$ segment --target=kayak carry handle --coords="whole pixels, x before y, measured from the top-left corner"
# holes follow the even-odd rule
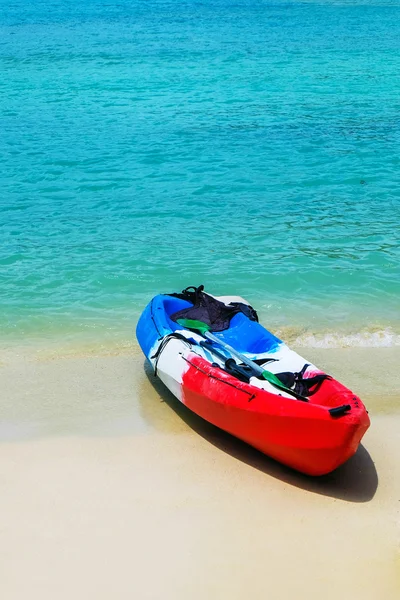
[[[351,410],[351,405],[347,404],[345,404],[340,406],[329,409],[329,412],[332,417],[337,417],[341,416],[345,414],[349,411]]]

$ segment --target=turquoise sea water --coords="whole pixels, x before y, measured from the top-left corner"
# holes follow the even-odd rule
[[[247,297],[261,313],[263,322],[273,330],[343,343],[400,344],[400,154],[400,2],[377,1],[182,0],[54,1],[0,0],[0,306],[0,340],[85,334],[130,338],[139,312],[154,294],[202,283],[214,294],[238,294]]]

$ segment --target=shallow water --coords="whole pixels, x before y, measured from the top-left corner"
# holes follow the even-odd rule
[[[264,323],[283,337],[307,345],[400,345],[400,233],[399,164],[400,10],[398,2],[261,2],[217,0],[175,2],[158,0],[111,3],[66,1],[29,3],[19,0],[0,12],[1,115],[0,278],[0,333],[2,340],[87,334],[103,337],[132,337],[136,317],[154,294],[202,283],[213,293],[245,295],[259,310]]]

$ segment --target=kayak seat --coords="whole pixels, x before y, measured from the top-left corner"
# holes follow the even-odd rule
[[[269,352],[274,352],[282,342],[281,340],[268,331],[261,325],[257,322],[250,319],[242,313],[238,313],[231,319],[229,328],[223,331],[213,333],[217,336],[240,352],[245,352],[253,354],[259,354]],[[152,304],[152,312],[153,318],[160,335],[165,335],[171,332],[181,329],[181,326],[169,317],[181,309],[192,307],[191,303],[182,299],[166,295],[159,295],[154,298]]]

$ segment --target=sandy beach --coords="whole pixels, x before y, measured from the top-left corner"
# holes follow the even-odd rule
[[[370,409],[372,425],[355,457],[328,477],[313,479],[293,472],[191,414],[168,393],[146,368],[136,348],[105,354],[84,353],[60,355],[17,353],[3,354],[0,376],[2,392],[0,462],[0,594],[6,600],[36,599],[47,600],[131,599],[270,598],[342,598],[352,600],[398,599],[400,592],[400,406],[397,380],[386,377],[398,361],[400,349],[301,349],[301,353],[332,372],[363,396]],[[385,397],[379,394],[379,382],[385,382]]]

